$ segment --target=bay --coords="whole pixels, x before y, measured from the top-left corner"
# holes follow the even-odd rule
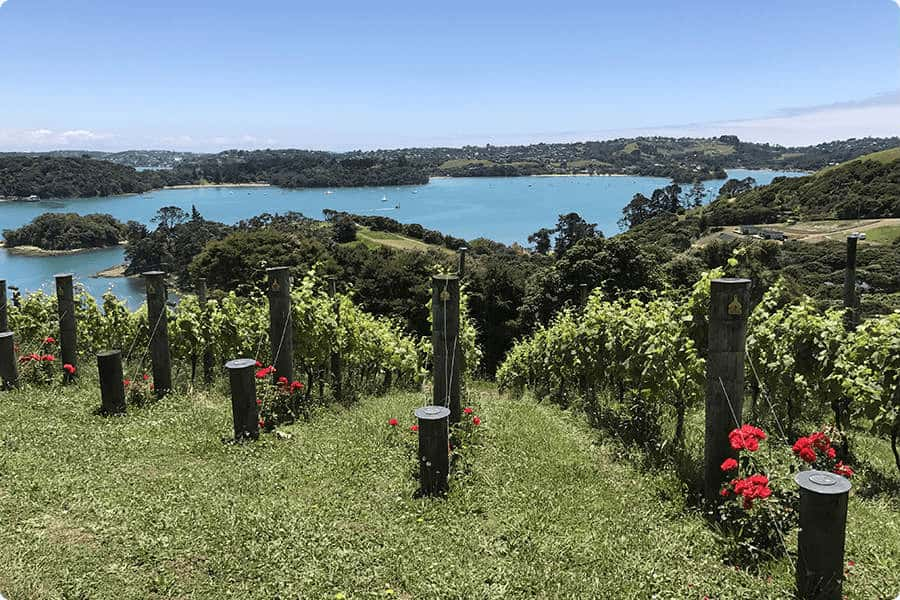
[[[134,220],[152,226],[151,220],[161,206],[177,206],[189,212],[193,206],[206,218],[231,224],[262,213],[298,212],[320,219],[325,208],[359,214],[386,216],[405,223],[415,223],[464,239],[484,237],[509,244],[516,242],[527,246],[527,236],[542,227],[554,227],[559,214],[577,212],[609,236],[620,232],[617,224],[622,208],[636,192],[648,195],[655,189],[669,184],[665,178],[620,176],[541,176],[512,178],[434,178],[423,186],[316,189],[285,189],[273,187],[214,187],[160,190],[138,195],[0,203],[0,221],[3,229],[20,227],[44,212],[107,213],[123,221]],[[24,292],[41,289],[53,293],[53,274],[71,271],[88,292],[97,297],[109,288],[136,307],[144,297],[140,280],[121,278],[97,278],[92,276],[105,268],[124,262],[123,248],[109,248],[61,256],[22,256],[0,250],[0,277]],[[778,176],[800,176],[806,173],[729,169],[728,178],[754,177],[761,186]],[[725,179],[705,182],[709,199],[715,196]]]

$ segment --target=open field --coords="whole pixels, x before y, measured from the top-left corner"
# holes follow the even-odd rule
[[[284,427],[285,439],[266,433],[258,443],[235,447],[220,441],[230,433],[230,403],[222,389],[179,395],[121,417],[105,418],[91,414],[99,400],[94,381],[69,387],[6,393],[0,406],[0,534],[0,592],[10,599],[63,598],[652,598],[790,598],[794,575],[788,558],[769,563],[761,575],[723,565],[716,536],[700,516],[683,505],[680,487],[672,474],[642,470],[623,457],[617,443],[587,428],[580,418],[547,405],[498,397],[493,387],[480,383],[471,394],[483,422],[479,447],[468,456],[470,470],[454,480],[446,500],[415,500],[414,459],[407,442],[413,409],[427,398],[410,392],[365,399],[357,408],[321,410],[310,421]],[[863,500],[853,496],[850,507],[846,558],[856,562],[844,590],[852,598],[893,598],[900,589],[900,519],[895,500]],[[402,422],[396,430],[386,424],[391,416]]]
[[[440,246],[429,244],[419,240],[394,233],[382,231],[375,231],[365,227],[357,227],[357,240],[368,248],[372,249],[383,246],[398,250],[407,250],[425,252],[429,250],[438,250],[453,254],[451,250]]]
[[[795,223],[778,223],[755,225],[759,228],[785,232],[788,239],[813,243],[832,240],[840,241],[846,239],[847,235],[856,232],[866,232],[866,240],[862,243],[883,244],[890,244],[900,236],[900,218],[885,218],[883,219],[835,220],[807,221]],[[718,239],[733,239],[743,237],[736,232],[740,230],[740,225],[721,226],[720,231],[707,234],[696,242],[695,246],[702,246]]]

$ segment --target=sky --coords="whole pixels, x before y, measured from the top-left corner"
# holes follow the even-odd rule
[[[644,135],[707,136],[734,134],[746,140],[797,146],[853,137],[900,135],[900,0],[684,0],[454,1],[309,2],[305,0],[155,0],[149,3],[115,0],[0,0],[0,151],[63,149],[121,150],[139,147],[213,152],[229,148],[295,147],[333,150],[575,141]]]

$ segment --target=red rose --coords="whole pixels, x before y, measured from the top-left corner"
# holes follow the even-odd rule
[[[473,409],[470,407],[465,407],[463,413],[464,411],[464,414],[468,415],[473,413]]]
[[[399,424],[398,420],[395,418],[391,418],[388,423],[389,423],[389,426],[394,427],[398,426]]]
[[[262,418],[258,421],[258,425],[260,428],[264,428],[265,426],[265,422]]]
[[[51,354],[46,354],[41,357],[40,360],[43,361],[47,362],[51,362],[55,360],[55,356]]]
[[[836,456],[836,452],[834,448],[833,447],[829,447],[826,452],[827,455],[829,459],[834,459]]]
[[[260,399],[256,399],[256,404],[257,406],[261,406],[262,402],[262,400]]]
[[[284,376],[282,376],[278,378],[277,383],[285,385],[289,384],[288,383],[288,379]]]
[[[44,344],[52,344],[56,342],[55,338],[49,336],[44,339]]]
[[[477,426],[481,424],[481,420],[478,416],[474,416],[472,420],[473,425]]]
[[[738,468],[738,462],[733,458],[728,458],[720,465],[720,469],[724,472],[727,472]]]
[[[128,386],[132,383],[131,382],[129,379],[124,379],[123,381],[123,385],[127,387]]]
[[[842,476],[849,478],[853,476],[854,472],[852,468],[846,465],[840,460],[835,466],[833,472]]]
[[[410,427],[410,431],[415,432],[416,432],[419,430],[419,426],[417,425],[413,425]]]
[[[807,446],[802,448],[798,454],[801,459],[808,463],[812,463],[816,461],[817,456],[815,452],[812,448]]]
[[[255,365],[258,369],[259,368],[263,366],[261,362],[257,360],[255,361]]]
[[[729,433],[729,440],[731,447],[735,450],[747,450],[751,452],[757,451],[759,447],[759,441],[766,439],[766,435],[764,431],[754,426],[745,424]]]
[[[143,376],[142,376],[144,381],[148,381],[150,377],[148,374],[143,374]]]
[[[67,372],[70,375],[74,375],[76,371],[76,367],[66,362],[63,366],[63,370]]]
[[[304,387],[303,383],[302,383],[298,381],[295,381],[291,383],[290,387],[290,391],[293,392],[298,391],[303,389]]]

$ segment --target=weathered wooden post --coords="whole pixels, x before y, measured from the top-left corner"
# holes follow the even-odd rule
[[[6,282],[5,280],[0,279],[0,332],[4,332],[9,330],[8,315],[8,306]]]
[[[843,293],[845,311],[844,320],[844,326],[847,331],[855,330],[858,323],[858,311],[859,307],[858,298],[856,291],[856,273],[857,251],[857,243],[860,238],[859,234],[855,233],[847,236],[846,265],[845,271],[844,294]]]
[[[292,364],[293,350],[293,339],[291,297],[291,280],[289,267],[267,268],[270,323],[270,340],[272,363],[276,370],[272,377],[275,382],[280,377],[286,377],[289,382],[293,380]]]
[[[13,332],[8,331],[0,332],[0,381],[2,381],[2,389],[7,390],[13,389],[19,387],[19,382],[15,349],[14,336]]]
[[[126,405],[121,350],[108,350],[97,354],[101,396],[101,404],[100,413],[105,414],[120,414],[126,412]]]
[[[332,381],[332,386],[334,397],[337,402],[341,402],[343,397],[342,390],[342,372],[341,357],[338,346],[330,355],[330,362]],[[340,318],[340,300],[337,296],[337,278],[332,275],[329,279],[329,294],[333,301],[336,322],[339,330],[341,321]]]
[[[236,359],[224,364],[229,373],[233,418],[234,437],[235,441],[241,441],[249,439],[257,440],[259,436],[259,418],[256,400],[255,359]]]
[[[435,275],[432,279],[432,304],[433,326],[432,338],[433,352],[433,405],[449,407],[450,423],[458,423],[461,417],[460,398],[460,380],[462,357],[459,336],[459,278],[455,275]]]
[[[149,341],[154,387],[157,397],[162,397],[172,389],[171,362],[168,339],[167,318],[167,291],[165,281],[165,273],[160,271],[150,271],[142,274],[145,280],[148,309],[148,324],[150,332],[150,341]]]
[[[61,365],[69,364],[77,368],[77,337],[75,307],[73,284],[73,273],[55,275],[56,290],[58,309],[60,336],[60,345]],[[76,374],[63,370],[63,383],[73,382]]]
[[[587,301],[589,296],[589,289],[587,283],[580,283],[579,286],[579,298],[580,306],[583,307],[587,305]]]
[[[459,253],[458,272],[459,279],[462,280],[465,275],[466,269],[466,256],[469,248],[464,246],[459,248],[458,253]]]
[[[210,337],[210,323],[206,316],[208,299],[207,282],[206,278],[199,278],[197,282],[197,290],[198,302],[200,306],[202,315],[204,315],[201,325],[201,331],[205,341],[202,361],[203,373],[203,379],[206,384],[210,384],[213,380],[214,358]]]
[[[708,341],[704,463],[704,497],[710,504],[719,501],[723,477],[721,465],[726,458],[737,456],[729,442],[729,432],[741,425],[744,388],[744,371],[746,326],[749,308],[750,279],[723,278],[713,280],[711,284]]]
[[[798,558],[796,566],[796,580],[798,599],[803,600],[840,600],[842,596],[842,585],[844,573],[844,554],[848,498],[851,485],[847,479],[833,473],[812,470],[795,474],[795,482],[800,486],[800,498],[798,548]]]
[[[415,409],[418,425],[418,449],[420,480],[419,494],[433,496],[445,493],[448,489],[449,457],[449,424],[450,410],[443,406],[428,406]]]

